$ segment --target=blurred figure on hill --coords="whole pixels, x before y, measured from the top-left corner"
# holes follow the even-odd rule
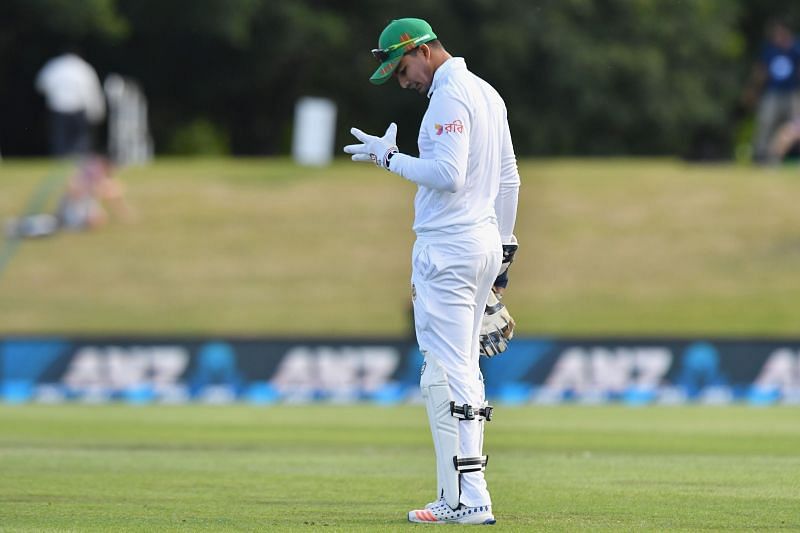
[[[104,120],[106,107],[104,94],[97,74],[94,68],[72,50],[48,60],[37,75],[35,83],[36,89],[44,95],[49,112],[49,138],[51,155],[59,157],[88,154],[92,147],[92,126]]]
[[[770,145],[778,128],[800,115],[800,48],[792,32],[786,24],[779,20],[771,20],[766,27],[766,40],[763,45],[744,96],[746,103],[750,106],[756,105],[756,120],[753,144],[755,161],[761,163],[770,162]]]
[[[128,221],[132,220],[132,213],[125,200],[123,185],[113,176],[113,168],[109,159],[103,156],[94,155],[86,158],[70,178],[65,191],[59,203],[56,215],[60,228],[68,230],[80,230],[93,229],[106,223],[110,214],[119,220]]]
[[[5,229],[7,237],[13,239],[47,237],[59,231],[82,231],[94,229],[107,223],[111,217],[124,222],[129,222],[134,219],[133,212],[126,202],[123,185],[114,177],[112,164],[106,156],[91,155],[83,158],[68,179],[66,187],[58,203],[55,213],[33,213],[7,221]]]

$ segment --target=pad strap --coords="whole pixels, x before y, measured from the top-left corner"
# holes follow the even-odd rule
[[[452,416],[461,420],[476,420],[474,419],[491,421],[493,414],[493,407],[488,405],[482,408],[476,410],[470,404],[464,404],[458,407],[453,400],[450,403],[450,411]]]
[[[453,462],[456,469],[459,473],[465,473],[485,471],[488,461],[488,455],[483,456],[460,458],[456,456],[453,457]]]

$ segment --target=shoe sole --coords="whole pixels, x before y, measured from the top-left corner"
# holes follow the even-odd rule
[[[449,520],[444,520],[428,521],[416,519],[412,519],[409,513],[408,520],[410,523],[423,524],[449,524],[472,525],[495,525],[497,520],[493,517],[487,518],[482,522],[472,522]]]

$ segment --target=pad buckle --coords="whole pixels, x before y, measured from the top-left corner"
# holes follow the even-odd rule
[[[465,473],[485,471],[488,461],[488,455],[483,456],[460,458],[456,456],[453,457],[453,463],[456,470],[460,473]]]
[[[475,409],[469,404],[464,404],[458,407],[453,400],[450,403],[450,409],[451,415],[462,420],[476,420],[476,414],[478,419],[484,419],[487,421],[491,421],[493,414],[493,407],[488,405],[483,408]]]

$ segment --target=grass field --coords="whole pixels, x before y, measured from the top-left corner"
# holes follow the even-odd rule
[[[407,524],[405,512],[432,499],[435,480],[433,454],[423,407],[331,406],[327,405],[262,408],[242,406],[4,406],[0,405],[0,531],[401,531],[429,527]],[[605,531],[800,530],[800,431],[796,410],[784,408],[706,407],[631,408],[627,407],[547,407],[499,408],[487,431],[485,451],[491,456],[487,475],[493,495],[498,531]]]
[[[283,159],[165,159],[147,167],[124,169],[120,174],[139,220],[132,224],[112,224],[92,234],[67,234],[21,245],[0,278],[0,327],[3,333],[58,333],[399,334],[407,331],[413,185],[394,175],[342,159],[324,169],[302,169]],[[764,169],[726,165],[689,165],[673,160],[528,160],[521,162],[522,188],[517,232],[521,245],[507,298],[521,334],[606,334],[795,335],[800,318],[800,208],[800,178],[796,168]],[[54,164],[47,161],[6,160],[0,166],[0,220],[18,214]],[[292,308],[292,320],[284,319],[287,306]]]

